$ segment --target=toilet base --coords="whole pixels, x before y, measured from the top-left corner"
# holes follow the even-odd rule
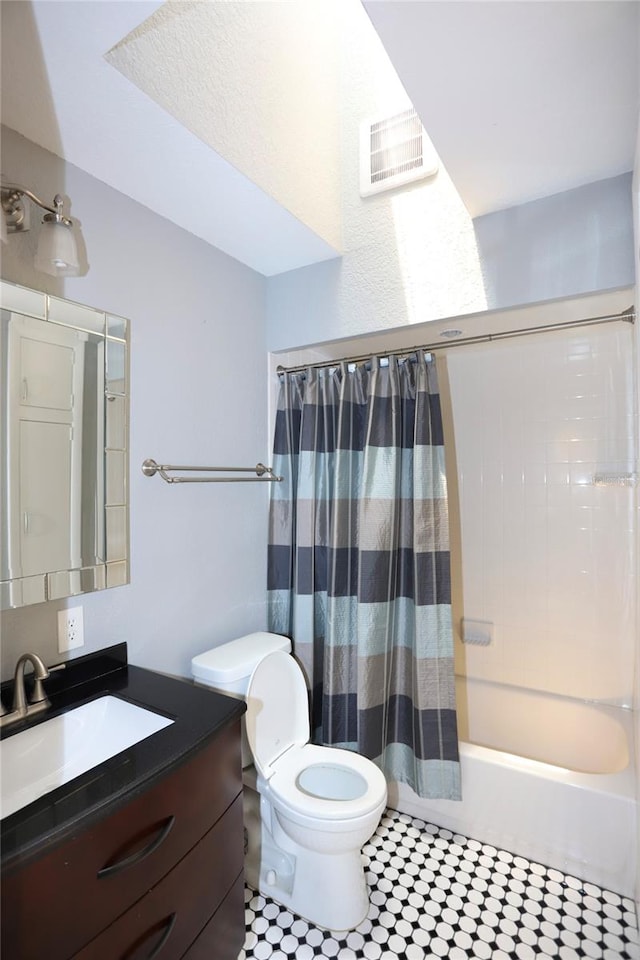
[[[245,784],[243,791],[243,811],[245,835],[245,851],[244,862],[245,880],[250,888],[275,898],[275,889],[282,894],[291,894],[295,870],[295,858],[282,850],[278,849],[268,831],[263,831],[260,813],[260,795]]]
[[[245,861],[245,877],[249,886],[317,926],[332,931],[347,931],[355,929],[367,916],[369,911],[369,893],[365,876],[365,866],[361,848],[374,833],[386,803],[386,790],[378,808],[346,830],[335,833],[332,829],[309,832],[272,805],[268,785],[257,776],[254,767],[243,770],[243,798],[246,838]]]
[[[323,853],[303,847],[293,841],[283,830],[274,811],[272,816],[264,816],[265,800],[262,804],[263,815],[261,828],[262,856],[258,888],[262,895],[273,899],[316,926],[334,931],[354,930],[366,917],[369,909],[369,895],[364,872],[364,862],[359,849],[338,853]]]
[[[268,897],[288,908],[292,912],[318,927],[337,932],[353,930],[366,918],[369,908],[369,898],[361,855],[324,856],[316,853],[305,851],[304,856],[297,858],[291,893],[281,887],[283,877],[275,871],[274,883],[269,884],[261,871],[258,889],[263,896]]]
[[[273,834],[260,817],[260,795],[245,784],[243,794],[244,817],[246,834],[245,855],[245,878],[248,886],[291,910],[295,914],[321,928],[338,931],[352,930],[366,918],[369,907],[369,896],[364,871],[364,862],[359,850],[336,854],[324,854],[302,848],[290,840],[279,825],[276,817],[270,818]]]

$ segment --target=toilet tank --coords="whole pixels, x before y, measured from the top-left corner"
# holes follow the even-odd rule
[[[192,659],[192,674],[195,680],[213,688],[222,693],[244,699],[250,677],[257,663],[268,654],[278,650],[291,652],[291,644],[288,638],[268,632],[256,632],[233,640],[206,651]]]
[[[256,632],[233,640],[204,652],[192,658],[192,675],[196,681],[212,688],[221,693],[240,699],[245,699],[249,680],[256,665],[268,654],[277,650],[291,653],[291,643],[288,638],[267,632]],[[241,722],[242,730],[242,769],[249,767],[252,763],[253,759],[246,735],[245,719],[243,715]]]

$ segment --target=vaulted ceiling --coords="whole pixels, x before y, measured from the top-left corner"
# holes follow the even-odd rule
[[[194,91],[202,91],[206,108],[224,119],[230,87],[221,81],[221,70],[234,68],[234,56],[216,58],[216,80],[197,74],[215,49],[234,52],[234,27],[233,7],[246,26],[252,8],[264,10],[277,5],[213,1],[161,4],[155,0],[76,2],[2,0],[2,122],[20,133],[268,276],[339,255],[334,233],[287,194],[286,176],[274,190],[232,147],[192,123]],[[638,116],[638,2],[564,0],[560,2],[459,2],[428,0],[363,0],[362,29],[371,29],[367,13],[472,217],[625,172],[632,169]],[[186,78],[181,93],[168,105],[161,94],[128,75],[117,48],[137,27],[137,57],[152,56]],[[303,62],[277,33],[260,29],[262,70],[301,69]],[[287,14],[336,11],[344,0],[298,0],[286,5]],[[191,56],[195,35],[201,48],[208,6],[213,34],[206,38],[206,57]],[[256,83],[259,67],[254,51],[255,72],[243,70],[242,83]],[[165,26],[146,47],[145,41],[162,21]],[[318,91],[328,78],[318,74]],[[310,38],[312,18],[303,25]],[[318,68],[327,71],[326,55]]]
[[[364,5],[445,166],[473,217],[627,172],[633,168],[639,105],[638,67],[639,3],[581,0],[518,2],[364,0]]]

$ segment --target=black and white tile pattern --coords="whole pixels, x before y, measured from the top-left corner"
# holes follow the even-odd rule
[[[246,888],[246,942],[238,960],[310,960],[314,957],[332,957],[341,960],[421,960],[429,958],[452,960],[577,960],[640,960],[635,909],[633,901],[527,860],[388,809],[371,841],[364,849],[371,902],[368,916],[355,931],[345,934],[320,930],[268,899]]]

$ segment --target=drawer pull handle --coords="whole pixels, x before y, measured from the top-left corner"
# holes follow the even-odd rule
[[[177,915],[175,912],[167,919],[164,932],[161,938],[153,950],[148,956],[147,960],[153,960],[153,958],[157,957],[165,945],[172,931],[176,921]]]
[[[146,955],[146,960],[154,960],[166,944],[175,924],[178,914],[174,912],[163,921],[156,923],[143,934],[129,949],[126,954],[122,956],[122,960],[131,960],[132,956],[141,957],[140,951],[145,942],[149,940],[159,932],[161,932],[160,938],[150,953]]]
[[[97,874],[97,879],[105,879],[139,863],[158,849],[164,841],[170,832],[175,822],[175,816],[171,815],[168,819],[156,837],[146,846],[137,851],[132,855],[100,869]]]

